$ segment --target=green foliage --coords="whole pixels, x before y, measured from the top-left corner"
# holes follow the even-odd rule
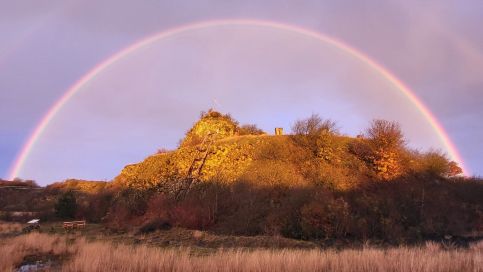
[[[64,193],[58,198],[56,205],[55,203],[55,213],[57,217],[64,219],[74,219],[77,211],[77,202],[76,197],[72,191],[69,191]]]

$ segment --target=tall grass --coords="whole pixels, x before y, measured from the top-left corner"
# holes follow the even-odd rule
[[[403,247],[388,249],[365,248],[361,249],[339,250],[221,250],[209,255],[192,254],[189,249],[164,249],[151,247],[144,245],[133,246],[127,245],[117,245],[106,242],[88,242],[81,238],[74,239],[70,237],[33,233],[0,241],[0,271],[10,271],[21,262],[26,255],[39,254],[63,255],[68,256],[60,267],[62,271],[238,271],[382,271],[425,271],[467,271],[478,272],[483,271],[483,242],[475,244],[468,249],[455,249],[447,250],[434,243],[419,247]]]
[[[95,243],[86,245],[73,261],[63,266],[68,271],[345,271],[425,271],[482,271],[482,250],[450,250],[419,248],[398,248],[386,250],[376,249],[348,250],[337,251],[331,250],[324,251],[316,250],[289,250],[221,251],[208,256],[190,256],[186,250],[161,250],[142,246],[136,247],[120,246],[113,250],[112,245]]]
[[[22,230],[22,225],[18,223],[8,223],[0,221],[0,234],[7,234],[15,232],[18,232]]]
[[[19,265],[26,256],[31,255],[42,255],[61,256],[72,255],[77,249],[78,251],[80,245],[84,243],[84,239],[79,239],[74,246],[71,246],[67,237],[42,234],[38,233],[29,233],[31,234],[18,236],[14,238],[5,239],[4,241],[0,241],[0,271],[12,271],[14,267]]]

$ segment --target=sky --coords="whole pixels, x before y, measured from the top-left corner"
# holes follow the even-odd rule
[[[140,161],[160,148],[174,148],[202,110],[212,107],[231,114],[243,123],[255,123],[270,133],[274,127],[281,126],[288,130],[294,121],[314,113],[336,120],[343,133],[353,136],[363,131],[373,117],[399,121],[412,147],[423,150],[445,149],[427,121],[397,88],[373,69],[336,47],[292,31],[249,25],[225,25],[184,32],[156,41],[118,60],[81,86],[75,96],[64,104],[51,120],[32,148],[17,176],[45,184],[69,178],[82,178],[96,180],[110,180],[120,172],[124,165]],[[483,175],[483,106],[483,1],[323,1],[319,0],[275,1],[122,1],[38,0],[0,1],[0,178],[9,178],[12,167],[22,148],[45,115],[65,92],[92,69],[121,50],[154,34],[185,25],[216,20],[254,20],[289,25],[332,37],[357,50],[383,66],[411,89],[437,118],[460,153],[470,175]]]

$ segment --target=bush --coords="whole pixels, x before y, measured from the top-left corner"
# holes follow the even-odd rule
[[[3,186],[20,186],[34,188],[39,188],[39,185],[33,180],[23,180],[19,178],[15,178],[15,179],[11,181],[3,180],[0,179],[0,187]]]
[[[165,220],[158,218],[156,219],[154,219],[144,224],[139,230],[140,233],[149,233],[153,232],[157,230],[168,230],[172,228],[171,223]]]
[[[78,211],[77,213],[78,217],[86,218],[89,222],[97,223],[101,222],[108,213],[113,201],[114,196],[113,192],[106,190],[102,190],[95,194],[89,194],[85,196],[85,205],[79,205]]]
[[[256,125],[252,124],[245,124],[238,128],[238,135],[261,135],[266,134],[263,130],[257,127]]]
[[[308,118],[296,121],[292,128],[293,136],[292,138],[296,144],[311,152],[314,157],[325,159],[329,161],[334,159],[337,160],[334,155],[339,147],[335,138],[338,133],[336,126],[336,123],[328,119],[324,120],[318,115],[314,114]]]
[[[305,119],[297,120],[292,127],[292,132],[296,135],[306,135],[304,136],[313,135],[319,135],[324,133],[328,133],[337,134],[338,130],[335,122],[329,119],[323,119],[317,114],[312,114],[311,116]]]
[[[345,236],[348,228],[349,216],[349,205],[343,198],[335,199],[329,194],[322,194],[324,195],[319,195],[314,198],[310,202],[303,206],[300,212],[301,216],[301,225],[304,238],[309,239],[334,238],[339,238]]]
[[[404,148],[405,142],[400,126],[397,122],[393,122],[376,119],[371,122],[371,126],[367,129],[366,133],[368,138],[368,143],[370,152],[365,159],[367,161],[373,166],[373,169],[376,173],[378,178],[382,180],[392,180],[401,176],[403,173],[402,161],[400,155]],[[358,151],[364,153],[365,151],[363,148],[355,151]]]
[[[392,122],[385,120],[376,119],[371,122],[371,126],[366,131],[368,138],[372,144],[376,148],[391,149],[400,148],[404,146],[405,142],[404,137],[399,124],[396,122]]]
[[[57,202],[55,206],[55,213],[57,217],[64,219],[74,219],[77,211],[77,203],[76,198],[73,192],[69,191],[61,195],[57,201]]]

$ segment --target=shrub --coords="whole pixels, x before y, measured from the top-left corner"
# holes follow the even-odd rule
[[[59,218],[66,219],[72,219],[75,217],[77,210],[77,203],[76,198],[73,192],[69,191],[61,195],[57,201],[56,205],[55,206],[55,213]]]
[[[405,142],[400,126],[397,122],[393,122],[376,119],[371,122],[371,126],[367,130],[368,141],[371,151],[370,155],[368,157],[368,161],[373,165],[373,169],[376,173],[378,178],[384,180],[391,180],[401,176],[403,172],[400,155],[403,149]]]
[[[403,147],[405,143],[404,137],[399,124],[396,122],[392,122],[385,120],[376,119],[371,122],[370,126],[366,132],[369,140],[375,148],[391,149]]]
[[[418,158],[416,167],[417,171],[435,176],[444,177],[454,177],[459,175],[462,173],[462,169],[458,165],[457,163],[448,159],[446,155],[438,151],[433,150],[423,154],[419,154],[417,158]]]
[[[157,219],[153,219],[142,225],[140,229],[139,230],[140,233],[148,233],[153,232],[157,230],[167,230],[172,228],[170,227],[172,227],[170,222],[159,218],[155,218]]]
[[[77,213],[78,217],[86,218],[89,222],[97,223],[101,222],[108,213],[113,201],[114,196],[112,191],[102,190],[95,194],[90,194],[85,196],[86,200],[85,201],[87,205],[80,206]]]
[[[372,161],[372,153],[373,151],[368,141],[362,138],[358,138],[351,141],[348,146],[348,151],[352,154],[356,156],[361,160],[367,163],[371,163]]]
[[[15,179],[11,181],[3,180],[0,179],[0,186],[19,186],[35,188],[39,188],[39,185],[33,180],[24,180],[19,178],[15,178]]]
[[[383,180],[391,180],[401,176],[403,170],[400,164],[399,155],[397,151],[380,148],[375,150],[373,154],[373,166],[379,178]]]
[[[245,124],[238,128],[238,135],[261,135],[266,134],[263,130],[259,128],[254,124]]]
[[[341,198],[334,200],[330,194],[320,194],[301,208],[301,223],[303,234],[306,239],[314,239],[343,237],[346,233],[348,228],[349,210],[349,206],[347,202]]]
[[[292,127],[292,132],[296,135],[319,135],[323,133],[330,133],[337,134],[338,130],[335,122],[329,119],[323,119],[317,114],[312,114],[311,116],[305,119],[301,119],[296,121]]]
[[[450,161],[448,164],[447,176],[452,177],[462,174],[463,172],[462,168],[454,161]]]
[[[214,223],[212,214],[209,203],[204,202],[198,195],[191,194],[186,198],[178,203],[173,209],[171,215],[172,221],[174,225],[190,229],[206,229]]]
[[[328,160],[332,160],[336,148],[338,148],[334,137],[338,134],[335,122],[328,119],[324,120],[317,114],[312,114],[309,118],[298,120],[292,127],[292,131],[294,135],[292,138],[296,144],[311,152],[313,156]]]

